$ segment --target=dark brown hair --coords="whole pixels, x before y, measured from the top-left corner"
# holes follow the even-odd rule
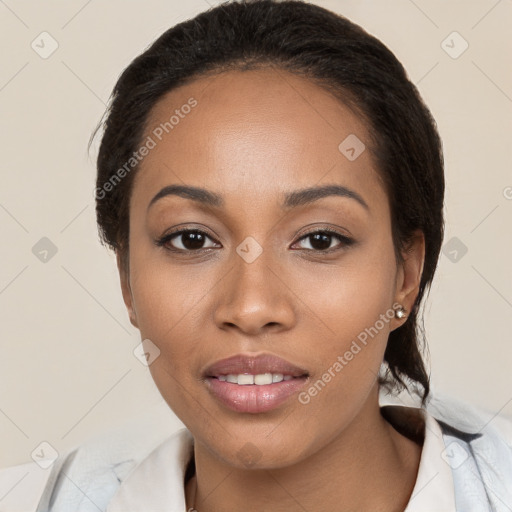
[[[387,190],[391,212],[393,241],[398,264],[401,260],[401,254],[417,229],[425,235],[425,261],[417,299],[405,323],[390,334],[384,358],[387,365],[386,379],[380,381],[401,389],[412,382],[422,384],[424,402],[429,394],[429,379],[421,354],[424,339],[423,316],[419,310],[420,304],[433,279],[444,234],[443,204],[444,200],[444,174],[441,142],[433,118],[399,61],[385,45],[346,18],[323,8],[301,1],[249,0],[223,3],[167,30],[126,68],[115,85],[107,111],[95,134],[101,126],[103,131],[97,162],[96,212],[101,240],[127,260],[129,224],[129,202],[136,166],[129,172],[120,173],[141,143],[150,111],[164,94],[198,77],[234,69],[241,70],[270,66],[303,76],[334,93],[341,101],[357,111],[366,121],[371,138],[370,150]]]

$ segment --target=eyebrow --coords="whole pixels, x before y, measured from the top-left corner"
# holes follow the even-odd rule
[[[353,199],[369,211],[370,209],[368,205],[358,193],[344,186],[333,184],[311,187],[291,192],[285,194],[282,209],[288,209],[310,204],[325,197],[334,196],[344,197]],[[172,195],[192,200],[204,205],[216,208],[221,208],[225,203],[223,198],[218,194],[199,187],[180,185],[170,185],[161,189],[151,200],[148,206],[148,210],[156,202],[162,198]]]

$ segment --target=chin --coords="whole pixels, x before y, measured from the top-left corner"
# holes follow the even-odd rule
[[[272,469],[283,468],[294,464],[307,457],[307,447],[311,445],[304,437],[303,432],[291,432],[283,427],[278,433],[273,431],[281,427],[267,424],[261,430],[248,424],[245,428],[233,425],[220,432],[209,430],[203,433],[195,432],[189,428],[196,439],[201,440],[216,457],[224,461],[227,465],[241,469]]]

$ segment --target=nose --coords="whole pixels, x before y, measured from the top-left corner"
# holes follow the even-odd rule
[[[294,295],[279,264],[275,261],[270,261],[270,251],[264,251],[257,259],[249,263],[235,253],[233,259],[234,266],[221,282],[223,283],[219,288],[219,297],[214,314],[215,322],[220,329],[237,329],[247,335],[263,335],[270,331],[275,332],[287,330],[293,326],[296,316],[293,299]]]

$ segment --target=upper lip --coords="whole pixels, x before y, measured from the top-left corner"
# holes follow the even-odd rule
[[[254,375],[268,373],[278,373],[298,377],[308,375],[307,370],[299,367],[286,360],[271,354],[248,355],[244,354],[238,354],[231,357],[217,361],[206,368],[207,369],[203,372],[206,377],[214,377],[219,375],[238,374],[252,374]]]

